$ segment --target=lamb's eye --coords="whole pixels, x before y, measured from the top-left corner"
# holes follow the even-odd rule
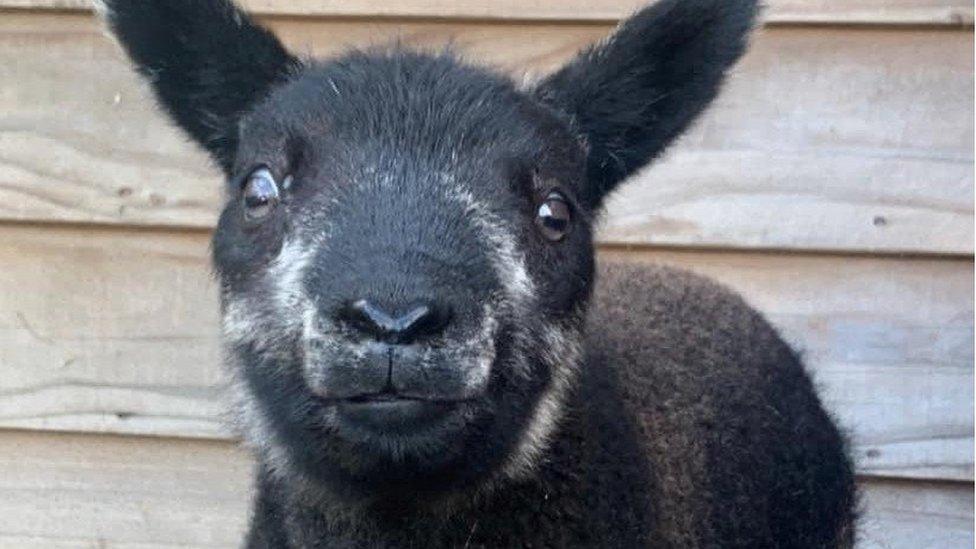
[[[561,193],[553,191],[546,198],[539,207],[536,214],[535,222],[542,235],[547,239],[554,242],[562,240],[569,231],[572,218],[572,210],[567,200]]]
[[[259,168],[250,175],[244,186],[242,196],[244,216],[246,220],[252,222],[262,220],[271,213],[279,201],[279,189],[274,177],[267,168]]]

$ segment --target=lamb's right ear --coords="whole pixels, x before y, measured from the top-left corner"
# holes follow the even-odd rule
[[[140,72],[150,83],[159,101],[172,118],[195,140],[211,153],[225,171],[230,171],[238,141],[238,123],[241,115],[267,94],[272,86],[285,80],[298,69],[299,63],[270,32],[255,23],[229,0],[95,0],[96,6]]]

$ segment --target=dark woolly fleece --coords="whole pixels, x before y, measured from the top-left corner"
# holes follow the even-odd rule
[[[821,405],[799,359],[765,320],[730,290],[696,275],[671,268],[610,264],[600,268],[589,320],[585,377],[572,401],[571,412],[538,475],[477,502],[467,511],[446,521],[400,509],[380,518],[382,529],[369,522],[337,535],[314,517],[293,517],[302,511],[264,475],[250,547],[304,547],[519,547],[828,548],[853,546],[856,496],[851,465],[845,454],[845,443]]]
[[[666,547],[819,548],[852,546],[856,490],[844,440],[823,408],[798,357],[765,321],[735,294],[696,276],[672,270],[608,265],[595,270],[592,234],[607,193],[662,152],[711,103],[729,69],[743,52],[758,9],[756,0],[661,0],[625,21],[615,34],[530,89],[451,57],[404,51],[354,52],[332,61],[300,61],[228,0],[104,0],[106,20],[170,117],[215,158],[227,176],[228,201],[214,237],[214,260],[224,302],[252,304],[228,353],[263,424],[249,547]],[[490,372],[467,400],[436,398],[448,382],[458,384],[460,361],[442,363],[419,406],[450,408],[453,422],[412,437],[358,438],[329,414],[371,391],[356,393],[366,376],[352,360],[309,360],[300,340],[278,321],[302,314],[281,306],[269,273],[289,240],[315,252],[291,286],[311,295],[315,315],[326,318],[351,300],[368,295],[393,311],[432,295],[454,312],[437,349],[451,348],[489,299],[507,290],[498,272],[525,272],[536,286],[528,310],[500,308]],[[584,332],[581,375],[549,447],[526,476],[513,478],[506,469],[540,400],[562,371],[552,353],[572,353],[565,341],[535,344],[546,334]],[[261,221],[247,220],[241,188],[257,168],[293,185],[281,188],[281,201]],[[570,230],[558,242],[539,235],[536,212],[555,188],[572,214]],[[329,400],[310,388],[306,367],[325,377],[341,366],[348,372],[349,396]],[[491,234],[447,196],[469,196],[497,234]],[[517,245],[518,256],[500,254],[489,236]],[[396,375],[428,376],[403,359]],[[301,237],[327,234],[326,245],[315,248]],[[390,346],[385,382],[392,386],[394,346]],[[329,353],[345,352],[352,340],[336,339]]]

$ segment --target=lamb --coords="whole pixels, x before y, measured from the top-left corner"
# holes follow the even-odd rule
[[[728,70],[744,52],[757,10],[756,0],[660,0],[624,21],[613,36],[534,84],[520,84],[447,53],[419,53],[400,46],[348,53],[331,60],[298,59],[229,0],[103,0],[98,8],[169,116],[214,158],[226,177],[226,204],[213,237],[213,261],[219,281],[226,363],[233,382],[235,423],[258,461],[248,547],[850,547],[855,539],[856,489],[844,439],[824,409],[799,358],[768,323],[730,290],[686,272],[595,263],[593,233],[607,195],[662,152],[713,101]]]

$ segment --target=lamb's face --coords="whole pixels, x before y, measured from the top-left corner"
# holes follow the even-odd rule
[[[742,53],[756,12],[756,0],[660,0],[624,22],[611,40],[583,54],[523,94],[507,81],[443,58],[400,53],[375,56],[355,54],[323,66],[299,60],[229,0],[99,0],[95,3],[171,118],[215,158],[229,178],[230,198],[214,238],[214,258],[221,282],[226,347],[240,397],[240,423],[272,469],[304,475],[314,485],[376,495],[384,491],[436,491],[500,475],[516,476],[530,469],[558,421],[580,359],[580,327],[592,277],[591,219],[605,196],[682,132],[715,96],[726,71]]]
[[[215,235],[214,258],[222,283],[224,336],[241,395],[245,431],[277,464],[321,482],[373,489],[443,486],[498,474],[518,474],[530,466],[558,420],[580,358],[580,324],[592,274],[591,214],[581,195],[584,159],[580,143],[554,114],[501,79],[459,65],[449,58],[397,53],[373,57],[358,55],[311,69],[278,90],[241,123],[240,145],[230,180],[230,198]]]

